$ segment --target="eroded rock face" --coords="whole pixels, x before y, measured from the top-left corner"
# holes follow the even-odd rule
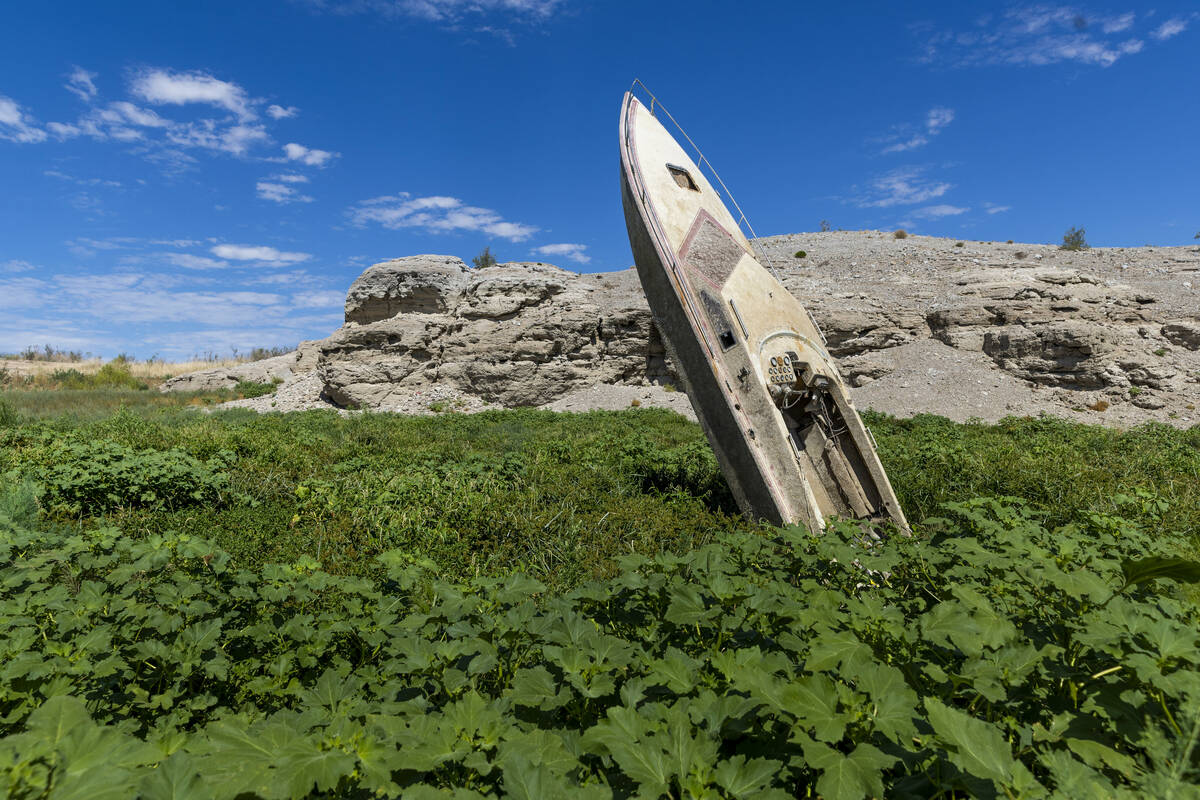
[[[828,232],[759,240],[787,287],[809,309],[827,337],[827,347],[864,403],[883,411],[906,410],[993,418],[1047,409],[1108,423],[1129,408],[1122,424],[1151,417],[1186,424],[1200,400],[1200,293],[1192,289],[1200,266],[1200,250],[1140,248],[1064,253],[1050,246],[967,243],[912,235],[901,242],[879,232]],[[327,399],[347,407],[404,407],[398,400],[437,387],[503,406],[544,405],[599,384],[677,383],[634,270],[580,275],[544,263],[511,263],[475,270],[452,256],[424,255],[385,261],[366,270],[348,290],[344,326],[327,339],[303,345],[294,356],[173,379],[166,388],[209,388],[315,371]],[[1107,413],[1089,408],[1112,405]]]
[[[304,369],[299,366],[304,351],[298,350],[283,355],[246,363],[197,371],[168,379],[160,387],[160,391],[209,391],[234,388],[241,381],[260,383],[270,383],[276,381],[285,381],[297,374],[311,370],[316,365],[310,349]]]
[[[348,292],[345,307],[345,318],[348,323],[367,324],[409,313],[444,313],[456,306],[462,291],[468,282],[469,271],[462,260],[451,256],[417,255],[383,262],[370,267],[355,280]]]
[[[386,407],[392,398],[425,386],[446,385],[489,402],[510,406],[542,405],[579,388],[599,383],[639,383],[672,379],[634,270],[586,277],[543,263],[510,263],[470,270],[457,258],[424,256],[387,262],[371,267],[355,284],[347,303],[346,325],[320,345],[319,371],[329,398],[345,406]],[[399,306],[405,310],[386,318],[378,316]]]

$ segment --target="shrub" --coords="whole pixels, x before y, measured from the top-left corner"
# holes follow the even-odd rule
[[[40,453],[38,462],[25,464],[18,474],[42,486],[44,505],[58,515],[70,517],[98,514],[118,509],[141,508],[157,510],[170,510],[203,503],[216,503],[228,486],[227,470],[235,460],[233,452],[220,451],[204,462],[178,449],[164,451],[137,450],[109,441],[54,441]]]
[[[0,428],[12,427],[17,425],[19,421],[19,415],[17,411],[7,398],[0,397]]]
[[[247,381],[243,380],[238,382],[234,388],[235,392],[245,398],[255,398],[267,395],[272,393],[276,390],[278,383],[274,381],[270,382],[263,382]]]
[[[1015,242],[1011,239],[1010,239],[1005,242],[1008,244],[1012,244]]]
[[[965,247],[965,243],[961,241],[955,243],[954,247],[959,248]]]
[[[1090,248],[1085,239],[1085,229],[1081,227],[1072,227],[1067,230],[1059,247],[1060,250],[1071,251],[1080,251]]]
[[[908,236],[907,232],[903,229],[898,229],[893,232],[893,239],[904,239]]]
[[[805,258],[807,254],[805,250],[799,250],[794,253],[794,258],[800,259]]]
[[[490,246],[487,246],[476,256],[471,260],[476,268],[485,268],[494,266],[498,263],[496,259],[492,254],[490,250]]]
[[[174,533],[136,540],[116,529],[38,531],[18,523],[0,529],[0,566],[6,589],[0,612],[0,660],[5,669],[0,779],[11,797],[463,797],[1078,797],[1188,797],[1197,783],[1199,653],[1196,606],[1179,597],[1176,583],[1200,579],[1200,565],[1173,558],[1123,516],[1095,515],[1079,525],[1050,528],[1019,500],[981,499],[947,505],[943,519],[907,537],[865,547],[861,528],[837,522],[820,538],[799,528],[723,534],[714,543],[684,555],[625,558],[620,575],[560,594],[521,574],[457,585],[439,578],[417,551],[391,550],[379,557],[377,578],[355,579],[326,574],[311,557],[248,571],[208,540]]]
[[[827,232],[831,230],[830,224],[826,219],[822,219],[819,224],[819,230],[822,232]]]
[[[1027,253],[1023,251],[1017,251],[1014,253],[1014,257],[1019,260],[1023,260],[1027,257]]]
[[[1103,399],[1101,399],[1088,406],[1089,409],[1099,412],[1105,412],[1110,406],[1109,402]]]

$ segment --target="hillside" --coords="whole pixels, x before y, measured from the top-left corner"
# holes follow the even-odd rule
[[[1153,419],[1188,428],[1197,421],[1195,403],[1200,394],[1200,248],[1098,248],[1070,253],[1055,246],[964,241],[870,231],[838,231],[763,238],[760,244],[788,289],[809,307],[826,333],[830,352],[838,359],[859,406],[900,416],[929,412],[960,420],[1046,414],[1122,427]],[[346,325],[328,337],[254,370],[285,380],[276,395],[237,402],[263,411],[328,406],[420,412],[527,406],[572,410],[659,405],[690,413],[656,333],[634,270],[581,275],[546,264],[514,263],[474,271],[452,256],[414,256],[376,264],[351,285],[346,304]],[[168,390],[227,386],[244,377],[236,368],[205,371],[167,381]]]

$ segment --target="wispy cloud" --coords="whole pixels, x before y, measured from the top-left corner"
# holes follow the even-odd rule
[[[246,349],[267,344],[290,344],[325,333],[340,322],[344,293],[306,281],[300,286],[284,282],[265,291],[244,283],[214,282],[194,274],[166,274],[143,270],[118,269],[113,271],[78,274],[54,274],[37,277],[0,275],[0,308],[16,312],[0,315],[0,350],[18,350],[25,346],[42,344],[111,353],[124,349],[179,357],[202,351],[225,352],[232,346]]]
[[[309,5],[319,9],[342,13],[373,12],[392,17],[407,17],[442,23],[455,23],[471,17],[478,18],[491,15],[523,21],[541,21],[549,18],[566,5],[565,0],[308,0]]]
[[[44,141],[47,137],[47,133],[36,125],[33,119],[13,100],[0,94],[0,139],[21,143],[34,143]]]
[[[1000,205],[988,202],[984,202],[984,207],[987,214],[996,214],[1005,212],[1011,210],[1011,205]]]
[[[197,160],[188,154],[188,150],[202,150],[248,158],[255,149],[274,142],[267,125],[298,114],[296,107],[271,104],[263,108],[265,101],[252,97],[244,87],[201,71],[180,72],[162,68],[147,68],[136,73],[127,85],[131,100],[100,101],[94,73],[76,66],[64,87],[88,106],[75,121],[54,121],[41,125],[14,100],[0,95],[0,139],[26,143],[82,137],[131,145],[134,152],[161,166],[166,172],[178,172],[192,167]],[[291,143],[284,148],[285,156],[271,160],[282,162],[290,160],[309,166],[324,166],[339,154]],[[191,106],[201,110],[184,119],[172,118],[159,113],[163,108]]]
[[[165,104],[182,105],[192,103],[206,104],[222,108],[244,120],[256,118],[247,93],[242,87],[234,83],[218,79],[204,72],[188,72],[178,73],[162,69],[150,69],[141,73],[134,79],[131,89],[134,94],[153,104]]]
[[[1038,66],[1067,62],[1104,67],[1110,66],[1122,58],[1143,51],[1145,34],[1161,41],[1183,32],[1187,25],[1186,18],[1175,18],[1141,34],[1137,32],[1139,17],[1136,12],[1089,15],[1071,6],[1033,5],[1012,8],[998,15],[984,15],[974,28],[965,30],[944,30],[926,22],[912,27],[922,39],[923,61],[944,62],[959,66],[1002,64]]]
[[[299,113],[299,109],[293,106],[284,107],[276,104],[272,104],[267,107],[266,111],[267,115],[276,120],[295,117]]]
[[[1173,37],[1181,33],[1187,28],[1189,20],[1181,17],[1175,17],[1165,22],[1156,28],[1150,35],[1157,40],[1164,41]]]
[[[283,148],[285,154],[284,161],[295,161],[310,166],[322,167],[329,162],[339,157],[338,153],[312,148],[296,143],[287,143]]]
[[[579,263],[590,263],[591,257],[586,254],[587,245],[572,243],[557,243],[540,246],[533,249],[533,253],[549,257],[564,257]]]
[[[118,188],[122,186],[121,182],[109,179],[93,178],[80,178],[58,170],[51,169],[43,171],[43,175],[79,185],[84,186],[100,186],[110,188]]]
[[[235,261],[254,262],[261,265],[270,266],[287,266],[312,259],[311,254],[299,252],[285,252],[269,246],[257,245],[219,244],[211,248],[211,252],[219,258]]]
[[[884,208],[902,205],[913,205],[925,202],[942,196],[954,186],[950,183],[929,178],[925,175],[926,167],[907,166],[894,169],[876,177],[870,183],[865,193],[860,194],[854,201],[859,207],[877,207]]]
[[[98,75],[76,66],[70,74],[64,88],[86,102],[90,102],[98,93],[94,80]]]
[[[881,139],[887,145],[882,149],[881,154],[886,154],[911,150],[926,144],[944,128],[955,119],[955,110],[943,107],[933,107],[927,114],[923,124],[919,127],[909,124],[897,126],[892,134]]]
[[[352,223],[360,227],[372,222],[391,229],[420,228],[433,232],[478,231],[512,241],[523,241],[539,230],[534,226],[506,221],[496,212],[490,209],[464,205],[460,199],[446,196],[412,197],[408,192],[393,196],[383,196],[364,201],[348,211]]]
[[[282,175],[258,181],[256,185],[257,196],[261,199],[272,201],[281,204],[300,202],[305,203],[314,201],[313,197],[301,193],[295,186],[299,183],[305,183],[309,180],[305,176],[297,175]]]
[[[968,207],[960,207],[947,204],[940,204],[914,209],[906,212],[914,218],[925,219],[935,219],[950,216],[955,216],[965,213],[970,210]]]

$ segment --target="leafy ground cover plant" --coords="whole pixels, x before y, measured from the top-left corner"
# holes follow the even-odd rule
[[[94,516],[121,509],[143,508],[153,511],[174,510],[203,503],[219,505],[229,486],[227,470],[235,459],[233,452],[221,451],[203,461],[178,449],[164,451],[138,450],[109,441],[81,441],[70,438],[63,440],[44,432],[34,438],[40,440],[36,459],[26,459],[6,477],[11,480],[24,477],[40,487],[47,510],[52,515],[69,517]]]
[[[329,575],[312,560],[245,571],[213,544],[185,534],[134,539],[115,529],[36,528],[33,494],[18,488],[0,507],[0,778],[9,796],[342,797],[739,797],[1192,796],[1200,764],[1200,618],[1171,582],[1200,579],[1200,566],[1173,558],[1162,538],[1117,515],[1092,514],[1080,523],[1050,529],[1023,501],[1000,497],[952,504],[910,538],[869,545],[857,526],[838,524],[819,539],[799,529],[729,532],[690,554],[623,558],[619,575],[560,593],[521,575],[450,583],[409,550],[385,552],[378,580]]]

